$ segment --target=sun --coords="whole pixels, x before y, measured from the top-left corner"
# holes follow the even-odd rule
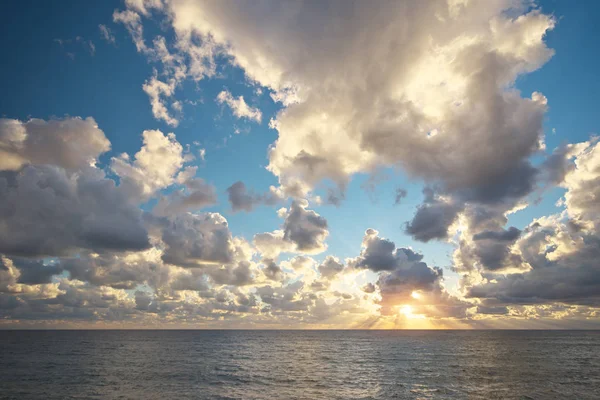
[[[399,306],[399,313],[408,319],[425,319],[426,317],[425,315],[421,314],[415,314],[415,312],[414,308],[410,305],[406,304],[407,305],[403,305]]]
[[[399,312],[409,318],[413,317],[413,310],[411,306],[409,305],[404,305],[400,308]]]
[[[411,297],[414,299],[419,300],[422,296],[419,291],[414,291],[411,293]]]

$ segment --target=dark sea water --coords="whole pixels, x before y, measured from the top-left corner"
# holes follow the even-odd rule
[[[600,399],[600,332],[584,331],[0,331],[0,397],[19,399],[75,398],[204,399],[557,399]]]

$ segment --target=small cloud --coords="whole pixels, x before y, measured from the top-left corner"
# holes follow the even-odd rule
[[[260,123],[262,119],[262,112],[257,108],[252,107],[247,104],[243,97],[244,96],[234,97],[229,91],[223,91],[219,93],[216,100],[220,104],[225,104],[231,108],[233,115],[239,118],[246,118],[254,121]]]
[[[115,45],[116,43],[116,39],[110,28],[100,23],[99,28],[100,32],[103,39],[107,41],[109,43]]]
[[[395,194],[395,198],[394,205],[398,205],[401,203],[402,199],[406,197],[407,196],[407,192],[405,189],[401,188],[397,188]]]

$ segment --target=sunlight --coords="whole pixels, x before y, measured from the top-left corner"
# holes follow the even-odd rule
[[[409,305],[401,305],[399,309],[399,313],[405,316],[406,318],[411,319],[425,319],[426,317],[425,315],[421,314],[415,314],[414,311],[413,307]]]
[[[409,305],[405,305],[400,307],[400,313],[404,315],[409,318],[411,318],[413,315],[413,310],[411,306]]]
[[[411,297],[414,299],[421,299],[422,296],[421,295],[419,292],[420,291],[414,291],[411,293]]]

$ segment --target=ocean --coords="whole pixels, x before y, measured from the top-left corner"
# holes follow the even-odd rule
[[[148,399],[468,399],[600,399],[600,331],[253,331],[219,330],[91,331],[0,331],[0,397],[8,399],[63,399],[67,398]]]

